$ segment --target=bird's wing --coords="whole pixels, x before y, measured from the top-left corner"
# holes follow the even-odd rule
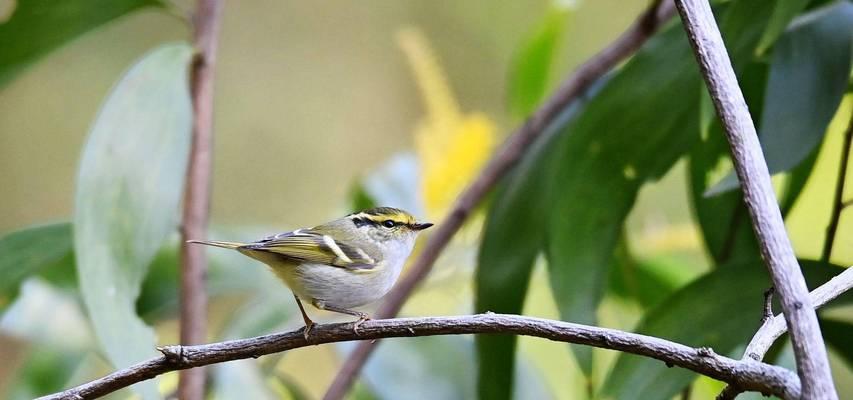
[[[340,241],[334,240],[331,236],[318,233],[309,229],[301,229],[295,231],[278,234],[244,246],[248,249],[273,253],[280,255],[298,262],[316,263],[351,269],[370,269],[376,266],[378,262],[357,246]]]

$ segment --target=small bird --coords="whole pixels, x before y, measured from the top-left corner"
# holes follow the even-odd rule
[[[413,216],[402,210],[389,207],[378,207],[347,215],[342,218],[317,226],[273,235],[252,243],[189,240],[188,242],[232,249],[266,264],[292,291],[305,323],[304,335],[307,340],[314,323],[306,313],[301,300],[306,300],[319,309],[357,316],[352,329],[357,333],[359,325],[369,318],[367,314],[352,309],[378,300],[388,292],[397,280],[405,262],[412,250],[418,233],[434,224],[417,222]]]

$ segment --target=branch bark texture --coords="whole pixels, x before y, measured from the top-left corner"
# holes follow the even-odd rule
[[[816,314],[808,297],[808,291],[787,234],[771,183],[767,165],[760,147],[755,129],[742,93],[739,87],[720,33],[707,0],[675,0],[682,21],[729,143],[732,157],[763,258],[768,268],[782,305],[784,315],[789,327],[799,375],[803,386],[803,399],[836,399],[837,395],[833,385],[825,347],[821,336]]]
[[[461,227],[474,208],[492,188],[519,160],[533,141],[542,133],[563,110],[588,89],[590,85],[623,60],[637,51],[658,28],[674,14],[674,8],[669,1],[657,2],[653,4],[632,26],[611,44],[578,68],[558,89],[506,142],[457,200],[451,211],[428,241],[420,255],[414,262],[407,273],[388,295],[375,314],[375,318],[390,318],[396,316],[417,285],[427,276],[438,257],[453,236]],[[376,345],[376,342],[361,342],[345,361],[325,395],[323,400],[339,400],[346,394]]]
[[[748,344],[743,356],[742,360],[762,361],[766,353],[777,339],[788,330],[784,316],[779,314],[764,321],[759,329]],[[848,267],[842,272],[811,292],[809,296],[811,303],[816,310],[837,297],[853,288],[853,267]],[[744,390],[733,385],[729,385],[718,395],[717,400],[731,400]]]
[[[191,93],[194,113],[191,152],[187,174],[182,221],[181,272],[180,341],[184,344],[205,343],[206,337],[207,300],[206,293],[206,282],[207,262],[204,248],[197,246],[188,246],[186,240],[205,238],[209,213],[212,160],[213,124],[213,87],[217,42],[222,6],[222,0],[198,0],[196,13],[194,17],[194,35],[193,40],[196,52],[191,69]],[[189,400],[199,400],[204,398],[205,375],[202,369],[182,371],[178,391],[179,398]]]
[[[187,346],[168,346],[160,349],[163,355],[66,391],[41,398],[43,400],[70,399],[93,399],[166,372],[235,360],[250,358],[312,345],[355,340],[371,340],[393,337],[411,337],[456,334],[514,334],[538,337],[560,342],[574,343],[627,352],[660,360],[668,365],[683,367],[707,376],[752,390],[775,395],[785,399],[797,399],[800,395],[800,382],[795,374],[783,368],[752,361],[739,361],[718,355],[708,348],[694,348],[654,337],[603,328],[537,318],[486,313],[470,316],[407,318],[365,321],[355,333],[350,323],[316,326],[307,341],[301,330],[203,345]]]

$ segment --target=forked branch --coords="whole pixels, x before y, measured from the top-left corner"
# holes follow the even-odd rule
[[[789,327],[798,371],[803,387],[803,397],[810,399],[837,399],[831,375],[826,351],[820,331],[816,314],[810,302],[806,285],[787,234],[755,128],[709,4],[707,0],[675,0],[686,32],[729,143],[733,162],[743,191],[743,197],[750,215],[760,249],[781,302],[785,318]]]

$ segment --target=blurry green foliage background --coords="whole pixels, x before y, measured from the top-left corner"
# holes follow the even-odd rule
[[[374,200],[416,204],[417,211],[438,222],[460,186],[456,175],[471,176],[492,144],[500,142],[564,76],[622,32],[648,2],[607,0],[573,2],[413,1],[257,1],[226,1],[218,55],[211,237],[241,240],[318,223],[350,211],[354,183],[362,182]],[[557,125],[552,150],[534,152],[500,185],[486,212],[476,214],[440,259],[433,274],[402,311],[407,315],[508,311],[645,332],[692,344],[713,343],[715,350],[737,357],[757,324],[766,276],[753,254],[748,224],[737,227],[732,260],[720,255],[726,224],[739,201],[735,191],[708,199],[700,195],[730,173],[721,133],[700,87],[678,26],[656,36],[647,48],[585,99],[575,119]],[[92,221],[74,205],[75,192],[113,171],[96,169],[78,177],[85,139],[108,95],[129,68],[161,44],[185,40],[190,32],[181,15],[195,4],[178,0],[165,9],[145,8],[110,22],[48,53],[0,87],[0,264],[0,397],[27,398],[90,380],[121,362],[109,323],[114,307],[89,317],[98,296],[127,276],[97,273],[98,261],[76,270],[105,280],[77,282],[72,251],[89,246],[79,233],[72,244],[66,221]],[[754,0],[723,1],[721,22],[755,120],[767,129],[813,132],[820,148],[790,173],[774,178],[783,199],[789,182],[805,183],[785,221],[800,259],[820,259],[844,135],[853,106],[850,88],[836,82],[849,78],[849,53],[827,51],[849,42],[849,1],[780,1],[777,9]],[[368,365],[352,398],[576,398],[670,398],[692,381],[690,399],[710,398],[722,384],[646,360],[526,338],[494,340],[438,337],[387,341]],[[209,283],[211,340],[242,337],[302,326],[288,292],[262,267],[235,254],[212,251]],[[324,392],[349,344],[301,349],[281,355],[211,367],[213,398],[317,398]],[[134,300],[142,264],[148,267],[134,311],[116,330],[142,321],[153,326],[160,344],[177,342],[175,235],[147,231],[147,238],[168,244],[157,253],[132,240],[139,232],[117,225],[135,258],[111,260],[131,270],[126,299]],[[826,335],[837,345],[852,333],[850,296],[824,312]],[[830,356],[841,398],[853,399],[850,346],[835,346]],[[770,168],[786,171],[800,163],[791,146],[807,150],[801,137],[764,143],[777,149]],[[831,263],[844,266],[853,264],[853,230],[843,212]],[[845,11],[819,25],[787,21],[798,14],[823,8]],[[817,262],[802,261],[809,282],[821,282],[837,271]],[[811,65],[834,65],[832,84],[809,86],[809,78],[830,72],[809,70]],[[441,171],[443,140],[462,150],[449,171]],[[789,346],[780,343],[767,360],[793,369]],[[173,391],[177,374],[168,374],[157,383],[160,394]],[[421,91],[426,82],[445,84],[451,96]],[[431,47],[437,69],[423,74],[429,58],[412,55]],[[793,109],[808,117],[789,124],[777,117]],[[0,23],[15,1],[0,0]],[[33,231],[5,234],[47,222],[61,222]],[[419,194],[418,165],[430,186]],[[86,195],[110,202],[110,196],[94,190]],[[135,393],[155,398],[152,385]],[[175,193],[170,179],[158,194]],[[828,129],[808,130],[833,117]],[[811,42],[816,32],[834,40]],[[799,36],[784,34],[785,29],[807,31]],[[676,105],[679,110],[655,108],[660,104]],[[853,198],[848,181],[843,198]],[[400,34],[413,28],[423,36]],[[127,398],[127,389],[111,397]],[[152,350],[136,346],[137,355]]]

